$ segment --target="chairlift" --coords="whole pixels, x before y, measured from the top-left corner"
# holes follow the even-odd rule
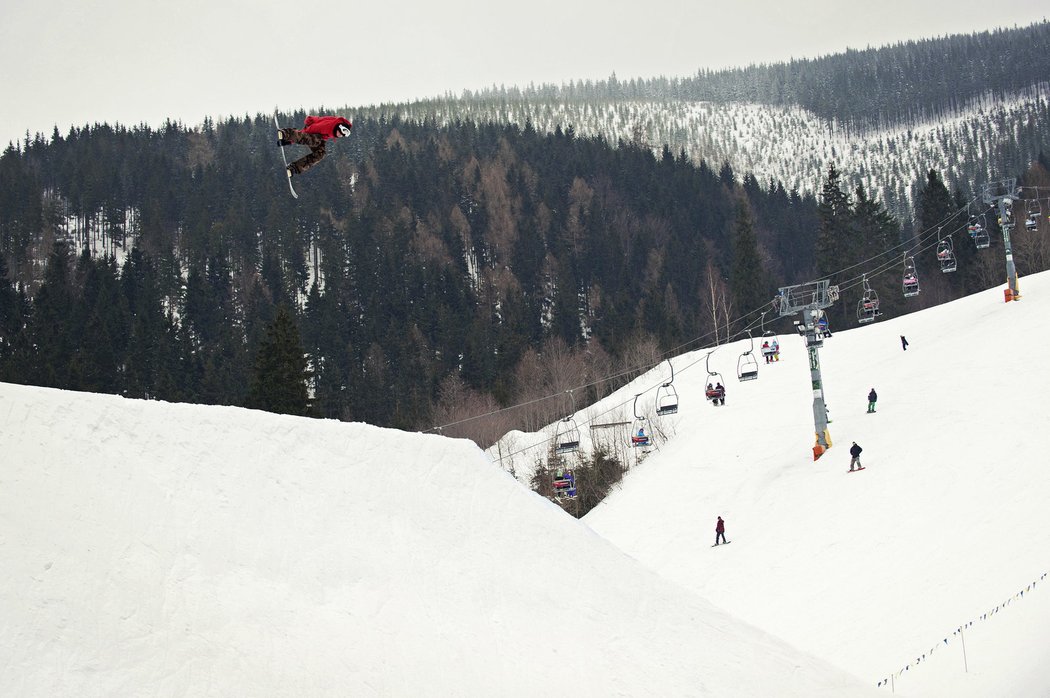
[[[805,339],[807,349],[812,348],[819,348],[823,347],[823,341],[827,327],[827,321],[823,310],[816,309],[816,319],[812,325],[800,322],[798,326],[800,335]],[[824,319],[823,328],[819,322]],[[809,330],[812,326],[812,332]],[[827,335],[830,336],[830,331]]]
[[[777,336],[772,330],[766,330],[764,326],[764,317],[766,313],[764,311],[761,315],[761,319],[762,337],[765,339],[775,340]]]
[[[874,321],[877,316],[881,314],[879,311],[879,301],[877,293],[871,288],[865,276],[862,277],[863,289],[862,297],[858,304],[857,315],[859,323],[866,323]]]
[[[568,393],[572,401],[573,411],[566,417],[559,422],[555,437],[555,454],[562,454],[574,452],[579,449],[580,441],[580,431],[574,418],[575,408],[574,398],[571,389]]]
[[[824,312],[821,311],[816,323],[816,333],[821,339],[828,338],[832,336],[830,329],[828,318]]]
[[[1040,208],[1038,200],[1034,199],[1027,201],[1026,208],[1025,228],[1030,231],[1035,231],[1038,226],[1038,220],[1040,213]]]
[[[956,271],[957,267],[957,260],[954,253],[952,239],[948,237],[939,241],[936,248],[936,256],[942,272],[947,273]]]
[[[633,447],[648,447],[650,444],[650,437],[645,430],[647,423],[647,419],[639,414],[637,410],[638,397],[642,394],[636,394],[634,402],[634,420],[632,424],[630,440]]]
[[[709,364],[710,356],[713,352],[713,350],[706,355],[705,364],[708,375],[708,382],[705,391],[705,397],[712,402],[712,406],[725,405],[725,390],[722,375],[718,372],[712,371]]]
[[[997,219],[998,224],[1002,227],[1010,226],[1011,227],[1014,225],[1012,204],[1008,204],[1002,210],[1005,214],[1005,220],[1002,214]]]
[[[974,215],[970,217],[967,229],[977,249],[984,249],[990,247],[990,237],[987,229],[986,218],[984,214],[979,215],[981,216]]]
[[[552,481],[552,492],[555,499],[567,498],[571,499],[577,497],[577,489],[574,472],[571,468],[564,467],[564,464],[560,464],[551,471]]]
[[[656,396],[656,414],[659,416],[665,416],[677,413],[678,409],[678,396],[676,390],[673,385],[674,373],[673,365],[668,358],[668,363],[671,370],[671,377],[669,381],[663,384],[658,388]]]
[[[779,361],[779,343],[777,335],[771,330],[764,329],[764,317],[765,313],[763,313],[761,318],[763,343],[761,349],[762,354],[766,363],[771,363],[775,361]]]
[[[914,259],[905,253],[904,260],[904,269],[902,277],[902,285],[904,298],[919,295],[920,291],[919,281],[915,267]]]
[[[741,355],[738,360],[737,373],[739,381],[743,381],[754,380],[758,378],[758,371],[759,369],[757,361],[753,355],[754,347],[754,340],[749,330],[748,335],[750,343],[750,348]]]

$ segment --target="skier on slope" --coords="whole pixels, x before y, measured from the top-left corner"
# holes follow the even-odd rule
[[[353,125],[349,120],[338,116],[311,116],[306,117],[303,129],[283,128],[278,130],[278,142],[281,147],[292,144],[304,145],[310,148],[310,153],[288,165],[286,173],[289,178],[304,172],[326,156],[326,140],[349,136]]]

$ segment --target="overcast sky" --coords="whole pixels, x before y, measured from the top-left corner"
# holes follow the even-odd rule
[[[905,40],[1032,24],[1047,17],[1045,0],[925,0],[886,0],[850,4],[825,0],[739,0],[714,4],[708,0],[609,0],[587,3],[540,0],[512,5],[491,0],[409,1],[395,4],[342,2],[300,3],[265,0],[185,0],[176,3],[145,0],[4,0],[0,5],[0,65],[4,66],[3,98],[0,102],[0,144],[35,133],[99,122],[158,125],[169,117],[194,126],[206,117],[305,107],[359,105],[408,100],[500,84],[508,85],[604,78],[615,72],[619,78],[690,75],[701,69],[811,57]]]

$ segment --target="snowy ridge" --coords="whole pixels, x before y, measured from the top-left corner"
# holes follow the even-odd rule
[[[226,407],[180,405],[0,384],[0,683],[7,695],[308,696],[642,696],[876,696],[869,685],[720,611],[699,596],[655,574],[499,470],[471,442],[352,424],[304,419]]]
[[[457,120],[493,121],[500,123],[532,124],[541,133],[572,126],[580,136],[603,136],[609,143],[641,141],[652,146],[658,157],[665,143],[676,157],[682,149],[694,163],[703,160],[715,170],[728,161],[739,178],[750,172],[764,188],[770,178],[802,193],[817,194],[831,163],[842,173],[851,191],[859,184],[904,220],[909,219],[916,183],[924,181],[929,168],[937,170],[951,189],[958,185],[967,194],[984,182],[1023,171],[1038,153],[1041,135],[1049,130],[1050,83],[1040,83],[1024,93],[1003,98],[985,97],[950,117],[878,130],[850,131],[803,108],[744,103],[723,103],[690,101],[540,102],[519,99],[435,101],[379,108],[376,115],[421,120],[429,118],[446,125]]]

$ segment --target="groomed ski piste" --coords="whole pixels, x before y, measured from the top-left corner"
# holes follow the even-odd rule
[[[1022,301],[1004,304],[1001,287],[929,310],[833,335],[821,351],[834,448],[814,463],[809,367],[800,337],[780,335],[781,359],[747,384],[734,380],[741,343],[719,347],[710,362],[727,379],[726,407],[711,407],[703,397],[705,350],[672,359],[686,368],[676,375],[681,410],[660,427],[656,446],[601,505],[579,522],[530,491],[470,442],[353,424],[281,416],[237,408],[183,405],[0,384],[0,683],[10,695],[315,696],[863,696],[1033,696],[1050,688],[1050,577],[1032,586],[1050,567],[1050,476],[1046,471],[1050,372],[1040,368],[1041,348],[1050,345],[1050,273],[1021,278]],[[611,406],[666,379],[660,367],[603,401]],[[849,444],[861,443],[864,472],[847,474]],[[711,548],[719,514],[732,546]],[[879,391],[878,412],[865,414],[869,388]]]
[[[769,366],[759,357],[759,379],[737,382],[737,360],[750,346],[746,339],[716,348],[708,364],[726,379],[726,407],[712,407],[704,397],[706,349],[673,358],[679,412],[656,418],[653,388],[670,377],[665,363],[575,416],[584,452],[589,449],[590,425],[633,419],[633,395],[657,436],[656,447],[628,471],[621,485],[582,521],[646,566],[737,616],[892,693],[913,696],[1032,696],[1050,693],[1050,575],[1050,481],[1047,454],[1050,443],[1050,373],[1043,365],[1043,348],[1050,345],[1050,272],[1020,278],[1021,301],[1004,304],[1003,286],[924,311],[833,334],[819,351],[833,447],[815,462],[809,360],[801,336],[780,334],[781,360]],[[552,437],[556,424],[543,433],[507,435],[502,453],[516,452],[515,474],[527,481],[532,453],[523,447]],[[723,516],[731,546],[713,549],[717,516]],[[862,445],[863,472],[848,473],[852,441]],[[874,387],[879,395],[876,412],[867,415],[867,392]],[[911,344],[903,351],[900,334]]]

